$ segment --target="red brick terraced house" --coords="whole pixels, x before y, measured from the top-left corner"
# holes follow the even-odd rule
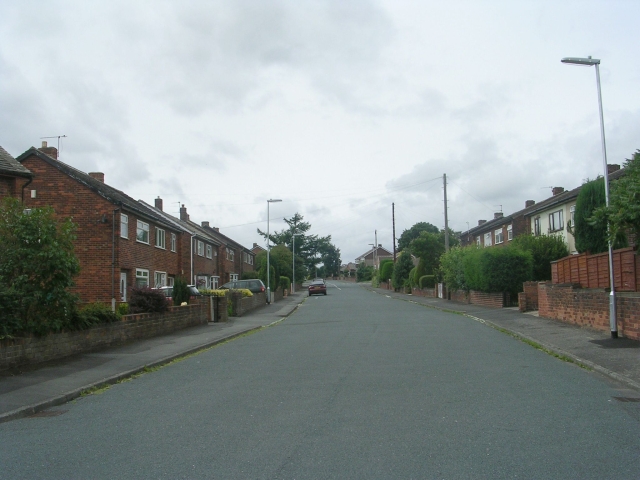
[[[85,173],[57,160],[57,150],[43,143],[43,149],[30,148],[16,159],[33,174],[33,180],[22,185],[28,189],[24,201],[26,207],[52,206],[59,217],[70,218],[77,225],[75,249],[81,268],[74,290],[83,302],[109,302],[126,301],[131,285],[156,287],[170,284],[177,275],[189,275],[189,263],[184,261],[188,254],[184,239],[191,236],[177,224],[169,221],[155,211],[105,183],[103,173]]]
[[[201,226],[221,243],[220,256],[221,272],[222,284],[240,279],[245,272],[253,272],[255,269],[255,255],[253,251],[243,246],[220,232],[219,227],[211,227],[208,221],[203,221]]]
[[[33,176],[31,172],[14,158],[5,150],[0,145],[0,200],[6,197],[13,197],[21,199],[24,194],[24,186],[28,185]]]

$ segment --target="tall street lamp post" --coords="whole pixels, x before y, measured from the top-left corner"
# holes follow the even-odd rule
[[[586,58],[566,57],[561,60],[562,63],[587,66],[595,66],[599,109],[602,150],[604,173],[604,177],[606,206],[609,207],[609,180],[607,160],[602,102],[601,87],[599,69],[600,59]],[[618,338],[617,324],[616,301],[613,264],[612,243],[609,238],[608,245],[608,256],[610,279],[610,300],[609,305],[611,338]]]
[[[270,278],[270,234],[269,225],[270,217],[269,219],[270,213],[270,203],[274,203],[283,201],[280,199],[268,199],[267,202],[268,211],[267,218],[267,303],[271,303]]]
[[[297,233],[299,234],[292,234],[292,255],[293,259],[292,268],[292,293],[295,293],[295,238],[296,236],[300,236],[304,235],[301,233]]]

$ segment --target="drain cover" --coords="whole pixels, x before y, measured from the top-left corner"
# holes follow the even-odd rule
[[[53,417],[58,416],[63,414],[67,412],[69,410],[46,410],[44,411],[38,412],[28,416],[30,417],[28,418],[34,418]]]

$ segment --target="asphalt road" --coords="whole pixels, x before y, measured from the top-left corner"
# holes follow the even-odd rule
[[[640,405],[612,400],[619,392],[597,375],[547,355],[511,337],[461,315],[450,314],[371,293],[352,283],[330,283],[329,295],[309,297],[292,316],[274,326],[224,344],[106,390],[54,409],[60,415],[16,420],[0,425],[0,479],[148,478],[295,479],[349,478],[456,479],[465,478],[640,479]]]

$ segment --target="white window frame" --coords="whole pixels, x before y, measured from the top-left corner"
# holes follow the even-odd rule
[[[549,232],[555,232],[560,231],[564,229],[563,209],[556,211],[549,214]]]
[[[197,289],[206,288],[208,288],[209,282],[209,277],[205,275],[196,275],[196,281],[195,285]]]
[[[217,288],[218,290],[220,277],[218,276],[212,276],[211,275],[210,280],[211,289],[216,290]]]
[[[157,248],[166,249],[166,237],[165,230],[157,227],[155,229],[155,245]]]
[[[212,246],[208,244],[206,246],[206,258],[212,259]]]
[[[232,273],[231,275],[230,273],[230,281],[238,281],[239,278],[237,277],[240,275],[236,274]]]
[[[204,244],[202,241],[198,240],[197,241],[197,255],[203,257],[204,255]]]
[[[136,268],[136,276],[135,283],[136,287],[140,288],[141,287],[148,287],[149,285],[149,271],[148,269],[144,269]]]
[[[138,219],[137,221],[136,241],[142,243],[149,244],[149,224]]]
[[[128,215],[121,213],[120,216],[120,237],[123,238],[128,239]]]
[[[492,233],[490,232],[486,232],[484,235],[484,247],[488,247],[492,246]]]
[[[163,287],[167,285],[167,276],[166,272],[155,271],[154,274],[154,283],[155,287],[153,288],[158,288]]]
[[[503,229],[501,228],[496,230],[495,230],[494,234],[495,240],[495,245],[503,243],[504,241]]]
[[[534,236],[540,236],[541,234],[541,220],[539,216],[534,218]]]
[[[170,247],[172,252],[176,252],[176,248],[177,240],[176,235],[175,233],[171,233],[171,237],[170,242],[171,242]]]
[[[173,287],[175,279],[174,277],[167,277],[167,285],[165,286]]]
[[[234,250],[227,247],[226,250],[226,256],[227,260],[234,262],[235,254]]]
[[[570,217],[569,224],[571,228],[574,228],[575,226],[575,215],[576,205],[572,205],[569,210],[570,212]]]
[[[513,230],[512,225],[508,225],[507,228],[507,240],[509,241],[513,240]]]

